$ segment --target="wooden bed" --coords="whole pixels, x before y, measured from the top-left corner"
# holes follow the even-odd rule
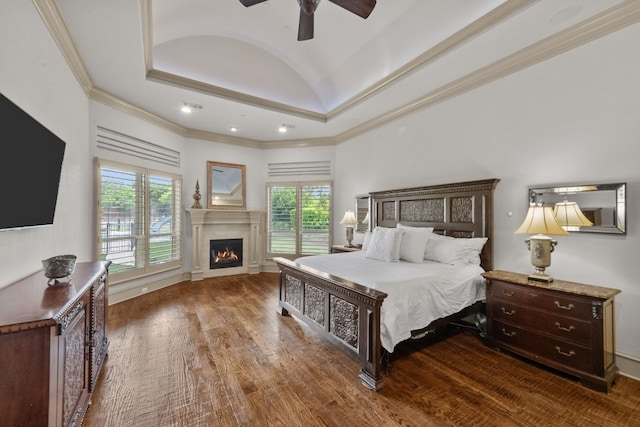
[[[383,385],[382,348],[380,338],[380,310],[386,294],[351,281],[345,280],[283,258],[274,258],[280,269],[279,305],[278,312],[282,315],[293,315],[340,348],[357,357],[362,367],[359,377],[366,387],[378,391]],[[434,232],[458,238],[489,237],[481,254],[481,266],[487,271],[492,270],[493,240],[493,193],[499,179],[484,180],[369,193],[372,198],[372,219],[375,226],[394,227],[398,224],[421,227],[434,227]],[[431,323],[447,323],[449,317]]]

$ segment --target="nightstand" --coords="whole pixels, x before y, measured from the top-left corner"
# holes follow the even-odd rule
[[[331,248],[331,253],[335,253],[352,252],[361,251],[363,246],[359,245],[352,247],[347,247],[343,245],[333,245]]]
[[[498,349],[504,349],[547,366],[577,377],[584,385],[599,391],[608,392],[617,375],[618,369],[615,363],[614,320],[614,297],[620,290],[558,280],[548,283],[529,281],[527,275],[503,271],[492,271],[482,274],[487,281],[486,298],[488,344]]]

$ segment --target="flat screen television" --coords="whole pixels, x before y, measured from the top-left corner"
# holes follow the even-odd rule
[[[0,93],[0,156],[2,163],[0,174],[2,185],[0,189],[0,231],[53,224],[57,200],[63,160],[66,143]]]

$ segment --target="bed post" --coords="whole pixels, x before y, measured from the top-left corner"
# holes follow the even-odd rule
[[[364,346],[366,351],[366,361],[363,365],[359,377],[364,385],[368,388],[375,391],[379,390],[384,384],[382,373],[382,349],[380,339],[380,306],[375,306],[366,310],[366,322],[363,322],[363,327],[366,328],[366,333],[362,336],[366,337],[368,345]]]
[[[285,294],[284,296],[285,288],[285,283],[284,283],[286,279],[284,274],[280,270],[279,281],[279,293],[278,306],[276,312],[282,316],[289,316],[289,312],[284,306]]]

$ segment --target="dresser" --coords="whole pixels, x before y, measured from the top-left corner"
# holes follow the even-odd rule
[[[616,377],[618,371],[615,362],[614,315],[614,299],[620,290],[559,280],[548,283],[529,281],[527,275],[504,271],[490,271],[483,274],[487,281],[486,298],[488,344],[496,348],[507,350],[534,361],[578,378],[585,386],[599,391],[608,392]]]
[[[110,262],[77,263],[72,276],[49,286],[42,270],[0,290],[0,424],[10,426],[79,426],[86,411],[108,349],[107,326],[108,282],[108,269]]]

